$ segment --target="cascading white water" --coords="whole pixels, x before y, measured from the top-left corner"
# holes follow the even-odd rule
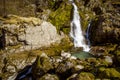
[[[88,46],[87,44],[86,46],[84,35],[83,37],[81,26],[79,13],[77,9],[77,8],[76,4],[72,1],[72,4],[74,9],[72,10],[74,10],[73,13],[73,18],[71,22],[71,28],[70,35],[74,40],[74,47],[83,47],[83,50],[87,52],[90,50]]]
[[[90,45],[89,34],[90,26],[92,21],[90,21],[90,23],[88,25],[86,35],[87,40],[88,44],[89,47]]]

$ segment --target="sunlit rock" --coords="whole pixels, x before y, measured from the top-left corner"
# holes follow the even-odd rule
[[[59,77],[57,75],[49,74],[45,74],[45,75],[38,79],[39,80],[59,80]]]
[[[11,48],[11,52],[15,51],[18,52],[26,50],[37,49],[41,47],[49,46],[53,43],[59,43],[60,41],[63,37],[63,35],[60,36],[57,32],[56,28],[51,23],[44,21],[40,20],[39,18],[29,17],[22,17],[14,15],[10,15],[9,17],[8,15],[9,19],[5,19],[4,23],[1,26],[1,30],[2,28],[5,32],[5,37],[4,35],[5,40],[5,44],[1,44],[1,45],[5,45],[6,47],[11,46],[16,46],[16,48],[12,49]],[[4,40],[1,40],[1,43],[3,43],[2,41]]]

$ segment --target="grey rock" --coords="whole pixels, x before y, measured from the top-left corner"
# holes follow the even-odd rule
[[[6,41],[5,39],[6,47],[8,48],[5,49],[9,50],[9,48],[7,46],[17,46],[17,47],[12,49],[12,50],[9,51],[14,52],[18,52],[26,50],[37,49],[41,47],[47,47],[51,45],[53,43],[59,43],[60,41],[63,37],[63,35],[60,36],[57,32],[56,28],[51,23],[44,21],[39,20],[41,19],[31,17],[29,18],[16,16],[14,15],[10,15],[12,16],[8,16],[12,19],[7,21],[3,22],[7,24],[3,24],[1,28],[3,28],[5,31],[5,37]],[[19,23],[21,24],[18,24]]]

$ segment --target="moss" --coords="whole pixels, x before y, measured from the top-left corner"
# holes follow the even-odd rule
[[[104,78],[102,77],[107,78],[111,78],[111,79],[115,78],[119,78],[120,80],[120,74],[116,69],[112,68],[107,68],[102,67],[98,69],[100,70],[98,71],[102,72],[99,74],[99,77]]]
[[[90,11],[92,10],[88,8],[90,7],[84,6],[84,1],[81,1],[81,4],[80,2],[76,0],[77,1],[75,1],[78,7],[79,14],[81,18],[81,23],[83,31],[84,30],[86,30],[90,20],[95,19],[95,16],[93,11]]]
[[[69,3],[65,1],[63,1],[57,9],[50,14],[49,21],[54,25],[55,25],[59,33],[60,30],[67,34],[68,34],[68,33],[70,29],[70,23],[72,16],[71,17],[72,13],[73,8],[72,10],[72,5]],[[87,29],[88,23],[89,25],[89,20],[96,18],[95,17],[94,13],[89,9],[86,7],[82,7],[84,6],[82,2],[81,3],[76,1],[77,7],[78,5],[78,10],[81,17],[81,22],[83,30]],[[51,2],[52,5],[55,5],[55,3]]]
[[[60,2],[58,1],[54,0],[56,1],[52,0],[50,1],[48,1],[48,7],[52,10],[54,10],[55,3]]]
[[[41,77],[42,76],[48,71],[51,69],[53,69],[52,63],[50,61],[48,57],[42,56],[37,56],[37,58],[35,62],[32,66],[33,69],[32,70],[33,76],[37,78]]]
[[[60,55],[62,50],[65,51],[70,51],[73,45],[69,39],[68,37],[63,39],[62,39],[60,44],[52,44],[50,47],[46,48],[47,47],[43,48],[42,47],[42,51],[46,53],[47,53],[48,56],[56,55]],[[39,51],[40,51],[40,50],[39,49]]]
[[[83,72],[78,75],[78,80],[94,80],[95,78],[93,74],[88,72]]]
[[[118,50],[116,49],[113,54],[114,54],[114,64],[118,66],[120,65],[117,63],[120,63],[120,51],[118,47]]]
[[[81,20],[82,29],[85,30],[86,30],[90,21],[90,20],[95,19],[95,15],[94,17],[93,13],[87,11],[81,12],[83,11],[78,11],[80,12]],[[88,15],[89,17],[87,20]],[[87,16],[86,17],[86,15],[87,15]]]
[[[55,25],[58,31],[62,30],[63,32],[68,33],[70,24],[70,16],[72,7],[73,6],[65,2],[64,2],[62,3],[61,4],[58,9],[54,11],[50,14],[49,21],[54,25]],[[64,29],[64,28],[69,28],[65,30]]]
[[[41,55],[42,52],[43,54],[43,52],[47,54],[49,56],[60,55],[62,50],[65,51],[70,51],[73,46],[73,44],[67,36],[65,36],[67,37],[63,39],[62,38],[61,43],[58,44],[58,43],[51,44],[49,47],[42,47],[38,49],[34,50],[25,51],[21,52],[16,53],[18,54],[13,54],[10,56],[15,56],[16,57],[18,56],[16,55],[21,54],[21,55],[17,57],[20,57],[22,56],[23,53],[23,57],[25,54],[25,56],[36,57],[37,55]],[[17,49],[21,46],[19,45],[15,46],[9,47],[10,51],[12,49]],[[6,51],[1,51],[0,54],[2,54]],[[9,52],[9,51],[8,50],[8,52]]]

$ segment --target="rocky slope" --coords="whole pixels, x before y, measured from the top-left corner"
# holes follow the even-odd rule
[[[67,0],[23,0],[25,1],[19,0],[0,0],[0,29],[1,27],[0,34],[0,48],[5,50],[0,50],[0,79],[7,80],[12,80],[20,78],[21,74],[25,76],[23,80],[28,80],[31,76],[35,80],[35,78],[38,80],[80,80],[99,80],[103,79],[114,80],[120,80],[120,70],[119,66],[120,60],[120,45],[119,47],[120,38],[119,40],[120,34],[120,0],[74,0],[78,7],[79,12],[81,19],[83,34],[86,35],[87,26],[91,20],[91,25],[89,31],[89,37],[91,44],[91,49],[90,53],[94,56],[83,60],[79,58],[75,59],[69,57],[70,54],[63,56],[59,54],[63,51],[62,50],[73,53],[77,51],[81,51],[81,49],[76,49],[72,48],[73,45],[70,40],[68,36],[61,40],[62,36],[61,31],[68,35],[70,28],[70,24],[72,12],[72,8],[71,3]],[[40,55],[44,52],[49,56],[38,56],[35,62],[36,55]],[[24,50],[30,50],[25,52],[15,53]],[[30,69],[30,74],[25,73]],[[56,42],[56,43],[51,45],[49,44]],[[15,14],[11,16],[8,14]],[[47,48],[43,46],[49,47]],[[26,67],[26,65],[30,65]],[[59,43],[61,44],[56,44]]]
[[[38,19],[40,18],[30,17],[22,17],[14,15],[9,15],[5,18],[0,18],[0,53],[0,59],[1,57],[0,64],[0,78],[2,78],[4,80],[14,80],[17,74],[17,72],[24,68],[25,66],[30,65],[35,61],[36,55],[38,55],[44,50],[45,50],[50,47],[50,45],[59,44],[64,37],[64,34],[60,35],[57,32],[56,28],[49,22]],[[48,51],[51,51],[51,49],[48,49]],[[42,48],[46,48],[46,49],[42,49]],[[35,49],[35,54],[34,52]]]
[[[23,69],[16,78],[16,80],[30,80],[28,79],[37,80],[100,80],[104,79],[111,80],[119,80],[120,78],[120,74],[119,67],[115,67],[117,65],[115,64],[114,63],[113,59],[110,55],[104,56],[106,55],[99,57],[95,58],[95,56],[90,56],[92,57],[86,58],[84,57],[83,59],[76,57],[70,54],[70,53],[63,52],[62,51],[61,56],[55,56],[49,57],[44,53],[37,57],[35,62],[32,64],[30,68]],[[31,72],[27,72],[30,70],[31,68]],[[81,51],[79,54],[80,57],[81,53]],[[24,76],[24,77],[21,76],[25,75]],[[85,52],[84,54],[86,54]],[[88,52],[87,54],[89,54]],[[114,68],[113,67],[114,64]]]

